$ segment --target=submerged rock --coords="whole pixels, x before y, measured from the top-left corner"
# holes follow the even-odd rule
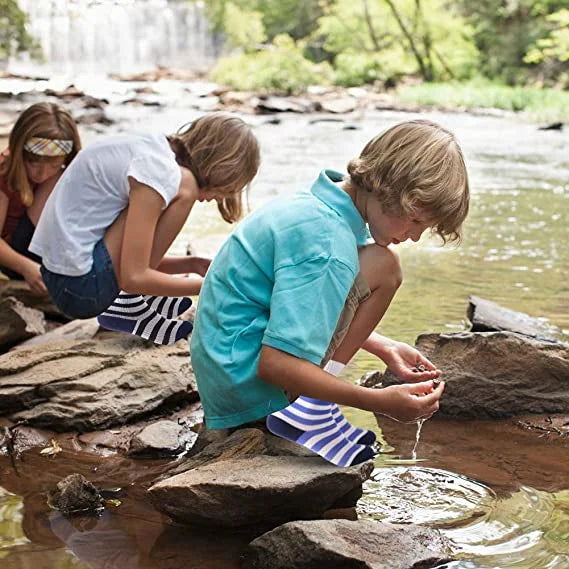
[[[243,569],[422,569],[433,568],[452,560],[448,555],[449,549],[448,543],[437,530],[413,525],[395,525],[369,520],[350,521],[346,520],[321,520],[319,521],[296,521],[285,524],[261,536],[250,543],[244,559]]]
[[[443,371],[443,378],[447,385],[440,403],[439,416],[463,418],[506,418],[521,414],[566,413],[569,408],[569,345],[538,340],[510,332],[493,332],[475,333],[425,334],[418,337],[416,347]],[[364,384],[369,387],[381,383],[386,386],[401,382],[389,371],[382,375],[378,374],[368,377]]]
[[[104,506],[104,501],[97,488],[83,476],[80,474],[71,474],[58,483],[55,490],[49,493],[48,502],[51,507],[66,514],[76,513],[89,511],[94,512],[100,511]]]
[[[149,495],[156,508],[178,521],[186,524],[228,527],[254,526],[273,527],[292,520],[321,518],[325,511],[335,508],[340,502],[341,507],[348,507],[345,497],[349,495],[353,507],[361,495],[361,485],[371,474],[373,467],[371,462],[348,468],[337,468],[320,458],[259,456],[226,459],[209,463],[159,482],[150,488]]]
[[[158,346],[143,341],[137,337],[124,334],[107,333],[100,338],[84,341],[65,341],[13,351],[3,356],[0,361],[0,415],[14,422],[22,422],[59,431],[88,431],[123,424],[141,417],[160,408],[186,402],[190,403],[198,399],[194,377],[189,360],[186,341],[170,346]]]

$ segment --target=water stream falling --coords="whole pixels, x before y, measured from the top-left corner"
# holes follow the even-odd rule
[[[11,68],[66,74],[89,73],[128,72],[152,68],[158,65],[196,69],[202,69],[212,64],[218,56],[221,48],[221,40],[211,33],[200,2],[181,0],[19,0],[19,5],[30,17],[29,31],[40,43],[46,63],[39,66],[34,62],[22,60],[12,62]]]
[[[416,453],[418,445],[420,438],[422,427],[426,419],[421,418],[417,422],[417,426],[415,442],[411,453],[411,459],[416,461],[417,457],[417,453]]]

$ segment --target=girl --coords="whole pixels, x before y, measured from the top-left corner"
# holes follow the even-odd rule
[[[167,297],[181,297],[199,293],[209,261],[193,257],[165,258],[166,252],[181,229],[196,201],[216,200],[222,217],[230,223],[239,219],[242,211],[242,191],[256,175],[260,160],[258,143],[250,128],[240,119],[227,113],[213,113],[200,118],[174,136],[152,135],[111,137],[95,144],[81,152],[59,181],[46,206],[31,245],[31,250],[42,257],[41,273],[54,302],[66,314],[73,318],[87,318],[98,315],[101,326],[136,334],[162,344],[170,344],[188,335],[192,328],[191,323],[171,319],[190,305],[189,299],[182,299],[174,306]],[[181,279],[172,275],[193,272],[198,276]]]
[[[33,291],[44,294],[46,289],[40,274],[40,258],[29,250],[29,245],[46,201],[64,168],[69,165],[81,147],[76,125],[70,114],[53,103],[39,103],[31,106],[21,113],[10,134],[8,147],[0,157],[0,269],[9,278],[25,280]]]

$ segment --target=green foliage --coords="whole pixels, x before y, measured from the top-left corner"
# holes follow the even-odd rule
[[[567,6],[567,0],[479,0],[475,2],[468,0],[459,0],[463,12],[474,29],[474,40],[480,53],[481,73],[490,78],[499,78],[512,85],[530,81],[533,74],[543,71],[536,66],[537,60],[531,61],[537,54],[533,49],[540,48],[540,40],[547,37],[551,30],[551,23],[547,17]],[[533,54],[528,60],[529,53]]]
[[[542,89],[523,87],[514,87],[492,83],[485,80],[479,80],[466,83],[432,83],[398,88],[398,96],[401,100],[425,106],[447,107],[468,109],[483,108],[494,108],[512,111],[524,111],[537,121],[565,121],[569,104],[569,93],[553,89]]]
[[[410,73],[418,73],[425,79],[469,77],[477,65],[478,53],[472,39],[473,29],[465,23],[464,18],[444,0],[399,0],[393,3],[386,0],[336,0],[319,20],[319,26],[314,35],[323,38],[323,47],[335,56],[335,63],[340,83],[351,84],[359,77],[374,79],[378,77],[384,79]],[[352,73],[348,73],[350,57],[356,65]]]
[[[235,47],[241,47],[245,49],[249,49],[265,41],[266,39],[265,29],[262,20],[262,13],[252,10],[246,10],[231,2],[227,2],[223,14],[223,27],[225,35],[229,44]]]
[[[29,50],[34,55],[38,55],[39,51],[38,45],[26,30],[27,15],[18,7],[17,0],[0,0],[0,59],[5,59],[17,52]]]
[[[569,62],[569,9],[564,9],[547,16],[546,20],[553,26],[547,37],[539,39],[535,43],[530,49],[524,59],[528,63],[538,63],[546,61],[563,62]]]
[[[315,64],[304,57],[301,47],[289,36],[283,34],[274,38],[271,48],[252,53],[244,53],[223,58],[218,63],[213,70],[211,75],[212,79],[236,89],[243,90],[257,90],[274,93],[290,94],[305,90],[309,85],[318,84],[329,84],[332,76],[332,70],[327,63]]]

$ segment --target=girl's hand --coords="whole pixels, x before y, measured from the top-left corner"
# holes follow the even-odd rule
[[[386,364],[388,368],[393,374],[407,382],[418,382],[432,380],[440,377],[442,372],[431,362],[416,349],[402,342],[392,341],[391,342],[388,350],[381,354],[381,358]]]
[[[426,381],[420,383],[396,385],[387,387],[377,391],[381,393],[382,399],[381,409],[374,411],[401,422],[413,423],[420,419],[429,419],[439,408],[439,401],[444,389],[444,382],[439,382]]]
[[[189,256],[187,259],[187,272],[197,274],[205,278],[205,276],[209,267],[211,263],[211,259],[203,257]]]
[[[32,291],[38,294],[47,294],[47,289],[43,281],[40,271],[40,264],[33,262],[29,262],[22,273],[22,275]]]

